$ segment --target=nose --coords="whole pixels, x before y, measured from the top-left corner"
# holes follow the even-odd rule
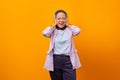
[[[62,19],[59,20],[62,21]]]
[[[63,19],[60,19],[60,21],[63,21]]]

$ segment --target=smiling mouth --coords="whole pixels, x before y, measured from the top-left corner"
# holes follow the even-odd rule
[[[60,22],[62,23],[59,23],[59,25],[64,25],[64,22]]]

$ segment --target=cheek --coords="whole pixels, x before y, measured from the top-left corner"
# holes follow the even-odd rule
[[[66,20],[63,22],[67,23],[69,21]]]

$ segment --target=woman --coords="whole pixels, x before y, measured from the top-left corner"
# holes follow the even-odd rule
[[[43,35],[50,38],[50,46],[47,54],[46,61],[44,67],[45,69],[49,70],[50,74],[51,80],[76,80],[76,68],[81,67],[81,66],[77,53],[76,49],[75,49],[72,37],[78,35],[80,33],[80,29],[77,27],[73,25],[69,25],[68,22],[68,17],[67,13],[63,10],[57,10],[54,15],[54,24],[53,26],[49,26],[43,31]]]

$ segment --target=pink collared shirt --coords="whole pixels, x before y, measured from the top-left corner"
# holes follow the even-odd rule
[[[54,50],[55,38],[57,34],[57,29],[55,27],[51,27],[49,26],[43,31],[43,35],[50,38],[50,44],[49,49],[47,53],[46,60],[44,66],[44,68],[50,71],[54,71],[54,67],[53,64],[54,66],[53,59],[53,55],[54,51],[53,48]],[[68,27],[65,29],[69,36],[68,37],[69,42],[70,46],[69,45],[70,49],[70,54],[69,52],[70,59],[74,70],[75,69],[81,67],[81,64],[78,56],[77,51],[74,46],[73,39],[72,37],[78,35],[80,32],[80,28],[77,28],[79,27],[72,25],[74,26]]]

